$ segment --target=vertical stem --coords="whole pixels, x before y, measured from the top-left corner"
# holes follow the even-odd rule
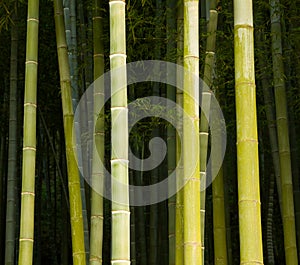
[[[28,0],[27,32],[25,78],[24,116],[23,143],[22,179],[21,204],[20,229],[19,258],[19,265],[28,265],[32,264],[34,235],[34,208],[35,186],[36,142],[36,103],[37,91],[38,49],[39,8],[39,0]]]
[[[112,71],[119,68],[118,72],[112,72],[111,77],[111,120],[112,124],[111,135],[112,142],[111,155],[112,195],[112,244],[111,261],[113,265],[130,264],[130,216],[129,205],[128,174],[128,119],[127,96],[126,63],[126,48],[125,13],[125,1],[117,0],[110,0],[109,4],[110,12],[110,66]]]
[[[184,226],[183,219],[183,189],[178,190],[176,197],[176,211],[175,216],[176,214],[175,233],[175,265],[183,265],[184,260],[183,259],[183,224]],[[183,1],[179,1],[177,9],[177,65],[183,65],[183,19],[184,21],[183,14]],[[177,180],[183,180],[183,164],[180,159],[182,155],[183,150],[181,148],[181,140],[176,133],[176,162],[177,166],[176,175]],[[183,107],[183,94],[181,89],[177,89],[176,94],[176,102],[179,106]],[[180,86],[180,81],[184,78],[179,74],[180,72],[179,70],[176,75],[176,83]],[[178,122],[177,128],[182,130],[182,127],[180,127],[181,121]]]
[[[238,174],[239,225],[240,237],[240,256],[241,264],[250,264],[259,263],[263,264],[261,221],[259,175],[258,151],[257,128],[256,109],[255,86],[254,56],[252,0],[243,1],[239,0],[234,0],[234,41],[235,63],[235,83],[237,132],[237,152]]]
[[[6,223],[5,255],[5,264],[7,265],[14,264],[15,258],[15,238],[16,216],[16,201],[17,183],[16,179],[17,171],[17,107],[17,76],[18,68],[17,70],[18,59],[18,29],[16,24],[17,22],[16,18],[18,14],[14,13],[13,18],[13,22],[11,28],[11,47],[10,70],[10,92],[9,115],[9,134],[8,157],[7,189]],[[14,10],[17,12],[17,9]]]
[[[199,108],[198,104],[199,96],[199,84],[195,78],[199,73],[199,46],[198,42],[199,30],[198,22],[199,15],[198,8],[199,2],[191,0],[184,0],[184,67],[185,71],[184,76],[184,81],[183,108],[193,124],[193,128],[185,118],[183,122],[183,141],[184,173],[184,180],[186,183],[183,189],[184,196],[183,200],[184,226],[184,264],[195,265],[199,265],[202,263],[201,240],[200,204],[200,174],[199,131]],[[193,167],[193,172],[190,171]]]
[[[83,221],[82,212],[82,204],[80,190],[80,179],[76,159],[76,153],[74,150],[74,143],[72,137],[73,122],[74,116],[71,95],[71,86],[69,65],[65,32],[63,11],[62,0],[54,0],[54,9],[55,23],[57,47],[59,69],[60,75],[60,80],[63,114],[65,141],[67,164],[70,208],[70,213],[72,236],[73,265],[86,265],[86,259],[84,243]]]
[[[102,190],[95,190],[91,188],[91,224],[90,247],[90,265],[101,265],[102,263],[103,230],[103,197],[98,193]],[[95,0],[94,3],[93,27],[94,63],[94,81],[104,73],[104,59],[103,38],[102,19],[100,10],[101,6],[101,0]],[[103,105],[104,97],[104,92],[101,87],[95,86],[94,89],[94,114],[95,112],[94,120],[95,130],[94,137],[95,141],[94,144],[93,157],[98,155],[100,160],[104,163],[104,147],[105,143],[104,134],[104,109],[101,110],[99,114],[95,113],[98,105]],[[96,182],[100,184],[98,187],[103,187],[104,174],[103,169],[99,168],[94,158],[92,161],[92,187],[95,187]]]
[[[280,4],[279,0],[270,0],[271,12],[271,26],[272,48],[273,71],[275,98],[277,133],[279,152],[282,199],[282,212],[284,236],[285,256],[287,265],[294,264],[298,264],[295,223],[292,175],[289,138],[288,118],[287,109],[286,94],[284,76],[284,68],[282,58],[282,45],[280,15]]]

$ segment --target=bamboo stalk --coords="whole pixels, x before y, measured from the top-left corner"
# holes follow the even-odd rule
[[[298,264],[296,240],[296,231],[295,226],[294,207],[293,190],[290,151],[288,121],[286,97],[284,74],[284,68],[282,58],[281,30],[280,15],[280,2],[277,0],[270,0],[271,12],[270,14],[271,18],[272,53],[273,67],[273,73],[275,97],[277,131],[277,135],[279,151],[280,170],[282,197],[282,212],[284,236],[285,256],[287,265],[294,264]]]
[[[200,169],[199,164],[200,160],[199,147],[199,111],[197,102],[199,94],[199,83],[191,75],[199,76],[199,64],[198,23],[199,19],[198,8],[199,1],[184,0],[184,68],[186,72],[184,75],[184,80],[183,107],[186,113],[192,119],[193,125],[192,129],[185,119],[183,123],[183,141],[184,173],[184,181],[186,181],[183,192],[184,196],[183,200],[184,226],[184,264],[194,265],[198,265],[202,263],[201,243],[200,201]],[[196,158],[195,165],[190,164]],[[191,173],[191,168],[195,171]]]
[[[19,250],[19,260],[18,264],[23,265],[28,265],[32,264],[33,256],[34,228],[34,208],[35,186],[36,145],[36,117],[37,99],[36,101],[37,93],[38,49],[39,8],[39,0],[28,0],[27,30],[26,45],[25,80],[24,115],[23,142],[22,180],[21,203],[20,227]]]
[[[56,35],[58,59],[60,78],[61,91],[63,114],[65,141],[67,163],[68,179],[70,210],[71,227],[72,235],[72,242],[73,264],[76,265],[86,265],[86,259],[84,241],[84,239],[82,209],[82,204],[80,190],[80,181],[78,169],[76,161],[76,155],[74,147],[74,143],[72,137],[73,122],[74,118],[71,94],[71,88],[70,73],[68,59],[66,39],[65,32],[63,11],[62,0],[54,0],[54,11]]]
[[[176,210],[175,214],[176,219],[175,228],[175,265],[183,265],[184,260],[183,245],[183,231],[184,227],[183,218],[183,189],[177,189],[178,191],[176,195]],[[177,8],[177,65],[183,65],[183,19],[183,0],[179,0]],[[182,182],[183,176],[183,164],[181,159],[180,161],[180,156],[182,156],[181,140],[178,134],[176,134],[176,162],[177,166],[176,173],[177,182],[179,182],[179,178]],[[176,102],[179,106],[183,107],[183,95],[182,90],[177,88],[176,93]],[[183,78],[180,74],[180,70],[176,74],[176,80],[177,86],[180,85],[180,80],[183,80]],[[176,125],[178,129],[182,131],[181,121]]]
[[[17,187],[16,183],[17,167],[17,89],[18,59],[18,36],[17,15],[17,2],[16,4],[11,29],[11,47],[10,70],[10,85],[9,120],[9,135],[8,158],[7,186],[6,221],[6,229],[5,246],[5,264],[7,265],[14,264],[15,258],[15,246],[16,214],[16,197]]]
[[[104,217],[103,212],[103,197],[98,193],[102,190],[94,190],[92,187],[91,192],[91,223],[90,246],[90,265],[101,265],[102,263],[103,230],[103,221]],[[94,49],[94,81],[104,73],[104,54],[102,36],[103,32],[102,25],[102,19],[100,10],[101,6],[101,0],[95,0],[94,3],[93,27]],[[104,109],[101,110],[100,114],[96,113],[96,110],[99,105],[103,105],[104,97],[103,88],[96,86],[94,88],[94,111],[95,115],[94,120],[95,129],[94,138],[95,140],[93,154],[94,158],[97,154],[100,160],[104,162],[104,146],[105,142],[104,135]],[[93,188],[96,182],[100,185],[95,187],[101,188],[103,184],[103,171],[93,159],[92,162],[92,186]],[[104,85],[103,83],[98,85]]]
[[[256,109],[255,86],[254,55],[252,5],[252,0],[244,1],[234,0],[234,41],[235,63],[235,83],[237,130],[237,151],[238,173],[238,188],[239,210],[240,252],[240,258],[241,264],[263,264],[261,221],[260,199],[259,178],[257,127]]]
[[[115,0],[110,0],[109,4],[110,20],[110,66],[112,70],[122,67],[117,73],[112,72],[111,77],[111,120],[112,124],[111,135],[112,142],[111,163],[112,187],[112,244],[111,261],[113,265],[130,264],[130,221],[128,179],[128,121],[127,92],[126,69],[125,67],[126,63],[125,11],[125,1]],[[122,188],[117,182],[123,184]]]

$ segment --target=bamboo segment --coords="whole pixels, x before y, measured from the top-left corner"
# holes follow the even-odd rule
[[[111,77],[111,120],[112,124],[111,135],[112,142],[111,163],[112,185],[112,242],[111,263],[115,265],[130,264],[130,221],[128,179],[128,116],[127,99],[126,62],[126,48],[125,25],[125,1],[115,1],[111,0],[109,3],[110,15],[110,66],[112,70],[122,67],[117,73],[112,72]]]
[[[186,72],[184,74],[184,82],[183,107],[186,113],[192,120],[193,124],[193,128],[191,128],[186,119],[183,123],[183,141],[184,173],[184,181],[186,181],[183,192],[184,194],[183,202],[184,224],[184,264],[195,265],[199,265],[202,263],[201,242],[200,203],[200,184],[199,163],[200,159],[199,148],[199,108],[198,104],[199,94],[199,83],[191,75],[199,76],[199,68],[198,19],[198,9],[199,1],[184,0],[184,68]],[[192,158],[196,159],[195,165],[191,165]],[[194,169],[191,175],[191,168]]]
[[[79,173],[77,165],[74,144],[72,137],[73,121],[74,117],[72,104],[70,75],[66,39],[65,33],[63,11],[62,0],[54,0],[54,9],[55,23],[57,47],[58,58],[60,77],[61,92],[63,113],[64,128],[66,151],[67,165],[70,208],[70,213],[72,237],[72,242],[73,264],[76,265],[85,265],[86,263],[83,228],[82,205],[80,190],[80,182]]]
[[[236,109],[237,131],[237,152],[238,174],[239,223],[240,237],[240,262],[245,265],[256,264],[263,264],[260,199],[259,178],[258,149],[256,108],[254,62],[253,31],[252,4],[251,0],[243,1],[239,0],[234,0],[234,41],[235,63],[235,80]]]
[[[91,188],[91,223],[90,246],[90,265],[101,265],[102,263],[103,230],[103,198],[98,192],[102,190],[95,190]],[[102,19],[100,10],[101,6],[101,0],[95,0],[94,3],[93,28],[94,62],[94,81],[104,73],[104,54],[102,36],[103,32],[102,27]],[[95,130],[94,137],[95,141],[93,147],[93,159],[97,154],[102,162],[104,160],[104,109],[101,110],[99,116],[96,112],[97,106],[103,106],[104,96],[103,88],[96,86],[94,88],[94,101],[95,115],[94,120]],[[93,187],[97,186],[96,182],[100,182],[98,187],[101,188],[104,180],[103,178],[104,174],[103,169],[99,168],[98,163],[95,163],[95,158],[92,161],[92,187]]]
[[[223,169],[221,168],[218,174],[214,180],[212,184],[213,200],[213,219],[214,241],[214,257],[215,265],[227,265],[227,251],[226,232],[225,215],[224,192],[223,173]]]
[[[281,182],[282,200],[282,212],[284,236],[285,256],[287,265],[294,264],[298,264],[295,223],[294,210],[293,190],[290,151],[288,121],[286,97],[284,75],[284,70],[282,58],[281,30],[280,17],[280,2],[277,0],[270,0],[271,12],[272,53],[273,65],[275,98],[277,133],[279,151],[280,169]]]
[[[38,56],[38,40],[39,18],[39,0],[29,0],[28,3],[27,28],[26,47],[25,86],[24,109],[23,149],[22,174],[21,210],[20,222],[19,257],[18,265],[28,265],[32,264],[33,254],[34,232],[34,208],[35,186],[36,145],[36,111],[37,86]]]

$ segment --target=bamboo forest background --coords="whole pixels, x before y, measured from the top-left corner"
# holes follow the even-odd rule
[[[253,0],[254,52],[260,193],[248,200],[261,205],[262,246],[251,240],[259,229],[259,215],[244,217],[243,199],[244,183],[238,172],[240,138],[239,107],[244,105],[236,93],[242,81],[236,81],[239,65],[244,59],[242,52],[234,54],[244,44],[238,44],[235,33],[245,24],[245,32],[252,27],[249,21],[234,24],[234,8],[245,17],[251,16],[251,0],[219,1],[133,0],[126,1],[126,6],[120,1],[96,0],[33,0],[23,1],[3,0],[0,4],[0,158],[0,264],[7,264],[60,264],[126,264],[128,258],[132,264],[145,265],[240,264],[263,264],[281,264],[296,265],[300,252],[300,122],[300,0]],[[79,98],[95,79],[119,64],[142,60],[162,60],[187,65],[205,81],[216,94],[225,118],[227,133],[227,148],[222,168],[213,185],[209,185],[205,192],[191,193],[191,198],[199,199],[199,219],[181,208],[188,204],[181,191],[169,199],[153,205],[124,207],[98,195],[76,172],[70,170],[74,162],[67,131]],[[129,169],[129,182],[135,185],[148,185],[163,180],[176,166],[175,130],[168,122],[160,118],[146,118],[137,123],[129,135],[129,144],[135,155],[143,160],[150,155],[148,144],[152,137],[161,136],[168,145],[168,154],[157,168],[149,171]],[[110,126],[118,106],[127,107],[126,99],[112,97],[101,114],[104,118],[96,129],[102,144],[101,150],[106,168],[116,170],[112,160],[127,159],[111,152],[111,145],[127,151],[127,146],[117,146],[111,142],[112,134],[126,141],[126,120],[117,126]],[[122,93],[128,97],[128,102],[147,96],[161,96],[188,105],[173,88],[162,84],[146,82],[129,86]],[[206,159],[209,155],[210,145],[207,137],[208,127],[205,117],[200,118],[200,171],[205,171]],[[194,4],[199,5],[199,16],[193,17],[194,11],[187,15],[183,11],[183,4],[187,12]],[[187,57],[197,58],[199,53],[199,70],[197,59],[186,63]],[[199,29],[191,27],[190,36],[187,27],[199,23]],[[251,40],[245,38],[246,47],[251,47]],[[116,133],[120,128],[124,128],[124,136]],[[197,248],[194,252],[188,248],[194,243]],[[194,242],[199,234],[201,246]],[[247,148],[249,157],[256,152]],[[255,113],[255,99],[253,108],[247,112]],[[250,226],[242,229],[246,221]],[[73,107],[69,104],[71,93]],[[259,179],[251,176],[253,183]],[[131,230],[123,231],[127,225]],[[182,142],[189,144],[186,137]],[[36,114],[36,121],[30,119]],[[35,202],[33,215],[33,197]],[[261,247],[263,258],[259,253]]]

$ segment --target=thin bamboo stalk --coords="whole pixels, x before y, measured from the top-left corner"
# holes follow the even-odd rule
[[[176,53],[175,32],[176,34],[176,1],[172,0],[167,0],[166,4],[167,6],[166,10],[167,14],[167,52],[166,56],[168,61],[174,62],[176,60],[176,56],[174,56]],[[175,265],[175,254],[176,250],[175,245],[175,223],[176,201],[176,194],[168,198],[168,229],[169,251],[169,265]],[[167,149],[168,151],[167,155],[168,171],[168,177],[172,174],[176,167],[176,132],[174,128],[168,125],[167,132]],[[167,89],[167,98],[175,102],[176,100],[176,89],[168,84]],[[169,189],[172,190],[173,187],[169,184],[170,185]],[[168,76],[168,79],[173,78]],[[170,79],[167,83],[170,83]]]
[[[183,265],[184,259],[183,260],[184,255],[183,250],[183,224],[184,226],[183,219],[183,189],[177,189],[178,191],[176,195],[176,206],[175,219],[176,217],[175,226],[175,265]],[[183,1],[179,0],[177,8],[177,65],[183,65],[183,19],[184,21],[183,14]],[[176,134],[176,162],[177,166],[176,173],[177,180],[183,179],[183,165],[182,160],[179,159],[182,154],[181,141],[178,134]],[[182,90],[177,88],[176,95],[176,102],[179,106],[183,107],[183,95]],[[179,70],[176,75],[176,83],[180,86],[180,80],[183,80],[183,78],[180,74]],[[176,125],[178,129],[182,131],[182,127],[180,126],[181,122],[180,120],[179,123]]]
[[[65,137],[65,143],[67,163],[68,179],[71,224],[72,238],[73,265],[86,265],[86,259],[84,241],[84,239],[82,209],[82,204],[80,190],[80,181],[78,169],[76,161],[76,153],[74,148],[74,144],[72,136],[73,123],[74,117],[72,104],[71,93],[70,71],[69,68],[67,48],[64,23],[63,9],[62,0],[54,0],[54,11],[56,35],[58,59],[60,78],[61,92],[63,112],[64,129]]]
[[[22,178],[21,204],[20,227],[19,252],[19,260],[18,264],[23,265],[28,265],[32,264],[33,256],[34,228],[34,207],[35,185],[36,146],[36,117],[37,99],[36,101],[37,93],[38,48],[39,9],[39,0],[29,0],[28,3],[27,28],[26,47],[25,85],[24,110],[23,146]]]
[[[103,212],[103,197],[98,193],[102,190],[94,190],[92,187],[91,192],[91,223],[90,246],[90,265],[101,265],[102,263],[103,230],[103,221],[104,217]],[[94,81],[104,73],[104,54],[102,36],[103,32],[102,25],[102,19],[100,10],[101,8],[101,0],[95,0],[94,3],[93,27],[94,63]],[[94,119],[95,129],[94,139],[95,139],[93,154],[94,158],[97,154],[102,162],[104,160],[104,146],[105,142],[104,135],[104,109],[101,110],[100,114],[96,113],[97,106],[103,105],[104,97],[103,91],[101,87],[95,86],[94,89],[94,111],[95,115]],[[92,186],[94,187],[95,183],[103,182],[103,171],[95,162],[95,158],[92,161]],[[96,185],[99,189],[102,185]]]
[[[286,97],[284,74],[284,70],[282,58],[281,30],[280,15],[280,2],[277,0],[270,0],[271,13],[270,11],[271,21],[272,53],[273,67],[273,73],[275,97],[277,132],[277,136],[279,149],[280,171],[282,195],[282,212],[284,236],[285,255],[286,263],[287,265],[292,264],[298,264],[296,240],[296,231],[295,226],[294,207],[293,190],[290,151],[289,140],[289,134],[288,121]]]
[[[6,218],[6,222],[5,253],[5,264],[7,265],[14,264],[15,258],[15,241],[16,219],[16,201],[17,183],[16,179],[17,171],[17,106],[17,89],[18,57],[18,37],[17,14],[17,9],[15,9],[11,29],[11,47],[10,70],[10,91],[9,114],[9,134],[8,157],[7,187],[7,195]]]

